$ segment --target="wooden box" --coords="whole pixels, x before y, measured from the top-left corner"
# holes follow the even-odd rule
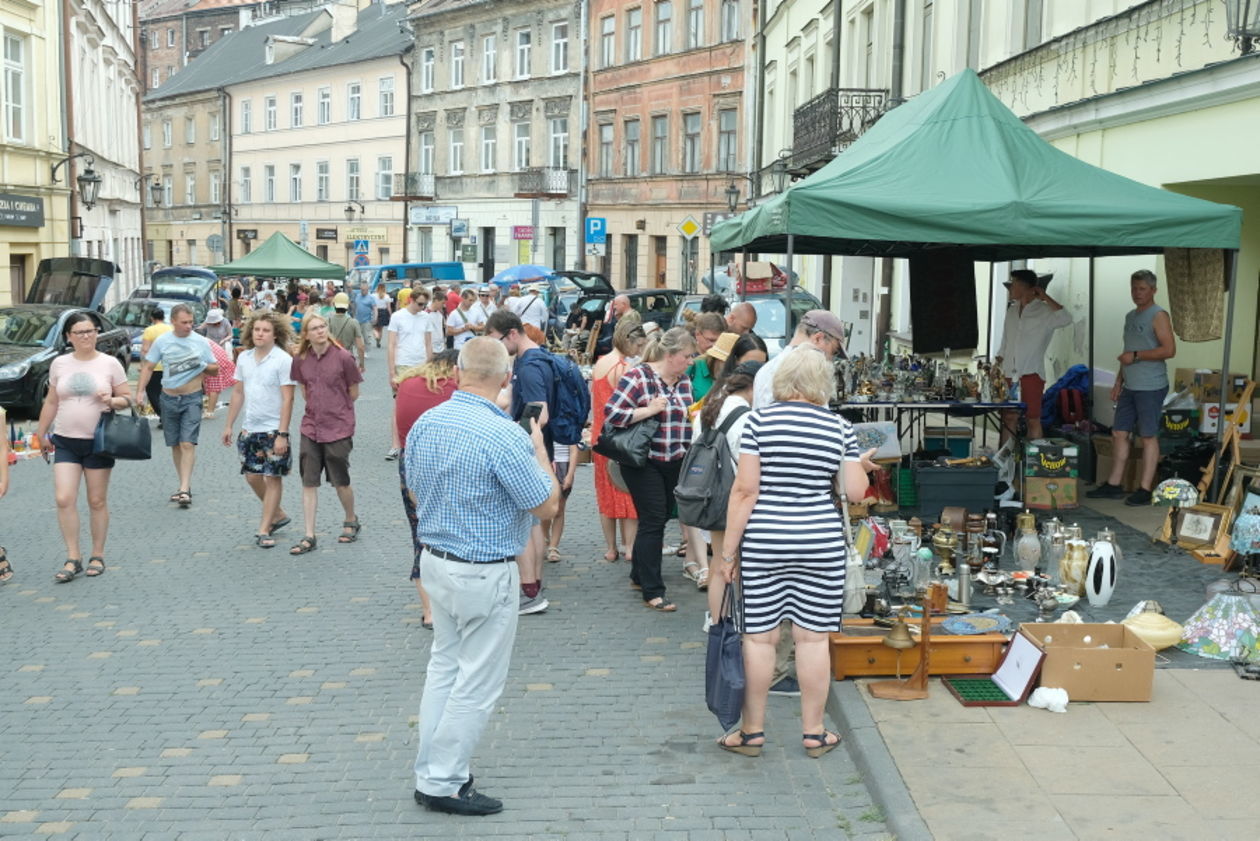
[[[900,651],[883,645],[882,640],[887,630],[874,625],[873,619],[845,619],[845,631],[830,633],[830,650],[833,679],[842,680],[850,677],[893,676],[898,674],[898,657],[900,653],[900,675],[908,677],[919,664],[920,646]],[[933,620],[930,675],[947,675],[992,674],[997,670],[1007,639],[1003,634],[951,635],[935,632],[941,620]],[[912,620],[911,625],[917,625],[917,620]]]

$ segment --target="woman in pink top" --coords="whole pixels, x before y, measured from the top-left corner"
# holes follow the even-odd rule
[[[108,527],[107,488],[114,459],[93,453],[95,430],[102,413],[108,410],[126,408],[130,403],[127,375],[118,360],[97,350],[98,323],[86,311],[72,313],[65,321],[62,339],[71,345],[72,353],[59,356],[50,365],[49,390],[40,414],[37,432],[45,458],[54,453],[54,486],[58,520],[67,551],[64,567],[54,576],[57,583],[69,582],[84,571],[79,544],[80,528],[77,501],[81,480],[86,483],[92,547],[85,575],[95,577],[104,573],[106,566],[103,556]],[[50,425],[55,431],[52,441],[47,435]]]

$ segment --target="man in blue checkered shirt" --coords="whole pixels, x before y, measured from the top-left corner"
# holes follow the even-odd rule
[[[460,351],[457,369],[459,388],[446,402],[423,413],[407,435],[405,462],[406,484],[416,499],[418,540],[425,546],[421,556],[421,577],[432,603],[434,636],[420,708],[415,800],[431,810],[467,815],[493,814],[502,810],[502,802],[475,791],[469,763],[487,719],[505,684],[518,618],[519,571],[514,557],[523,550],[535,519],[554,517],[560,497],[537,420],[528,434],[493,402],[512,377],[512,364],[505,347],[492,337],[471,339]]]

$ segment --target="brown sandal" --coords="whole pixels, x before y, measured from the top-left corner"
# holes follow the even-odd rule
[[[806,747],[805,751],[808,757],[813,758],[818,758],[837,747],[841,741],[839,734],[825,730],[819,734],[803,734],[802,739],[808,741],[812,741],[819,742],[819,745],[812,747]],[[829,742],[827,738],[832,736],[836,737],[834,742]]]
[[[678,606],[662,597],[658,597],[657,599],[643,602],[646,607],[661,612],[675,612]]]
[[[718,746],[726,751],[750,757],[759,757],[762,751],[765,735],[763,731],[748,733],[740,730],[735,733],[739,738],[739,743],[734,745],[726,743],[730,734],[726,734],[717,740]],[[763,739],[763,744],[752,745],[748,742],[753,739]]]
[[[106,572],[106,565],[102,556],[92,556],[88,558],[88,563],[84,574],[87,577],[98,577]]]

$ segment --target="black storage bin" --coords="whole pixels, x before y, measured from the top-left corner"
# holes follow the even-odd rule
[[[935,521],[945,506],[959,506],[976,513],[995,508],[994,494],[998,474],[997,467],[936,467],[929,463],[915,465],[915,482],[917,487],[919,516],[929,521]]]

